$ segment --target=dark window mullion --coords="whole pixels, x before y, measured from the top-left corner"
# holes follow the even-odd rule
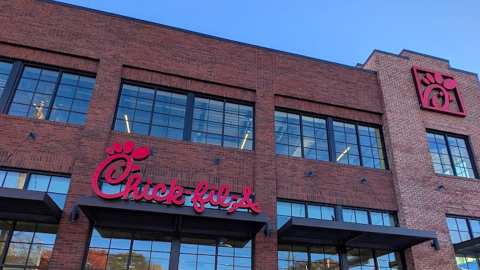
[[[169,270],[178,270],[179,264],[180,251],[181,243],[181,237],[179,233],[174,233],[172,234],[171,247],[169,261]]]
[[[327,137],[329,149],[329,153],[330,161],[334,163],[337,163],[336,158],[335,140],[334,136],[333,123],[333,119],[330,117],[329,117],[325,120],[327,120],[326,124],[327,130]]]
[[[27,262],[26,266],[28,263],[28,259],[32,249],[33,245],[34,238],[38,227],[38,223],[35,223],[35,228],[33,234],[32,240],[28,243],[30,247],[29,246],[29,250],[27,256]]]
[[[307,265],[309,270],[313,269],[312,268],[311,252],[311,245],[309,244],[307,244]]]
[[[355,123],[355,127],[357,143],[359,158],[360,166],[363,166],[363,161],[361,148],[359,136],[358,123]],[[369,138],[370,140],[370,136],[369,134]],[[372,161],[374,162],[373,159]]]
[[[467,138],[462,138],[464,139],[469,159],[472,167],[472,169],[474,173],[474,178],[478,179],[479,177],[477,168],[476,163],[474,159],[474,157],[471,146],[470,142],[470,138],[469,137]]]
[[[379,267],[376,254],[376,250],[373,249],[372,252],[373,257],[374,261],[374,265],[376,270],[379,270]],[[389,261],[390,263],[390,258]]]
[[[150,119],[149,126],[148,135],[150,136],[153,124],[153,120],[155,108],[156,98],[158,90],[157,88],[154,88],[154,95],[152,103],[152,107]],[[169,128],[167,127],[167,133],[166,136],[168,136],[168,130]],[[169,125],[169,121],[167,124],[167,126],[168,126]],[[168,115],[168,116],[170,120],[170,115]],[[133,123],[132,125],[132,130],[133,128]],[[138,94],[136,95],[138,96]],[[136,98],[138,99],[138,97]],[[140,92],[140,89],[139,90]]]
[[[11,227],[6,240],[4,243],[4,249],[2,254],[1,255],[0,261],[0,265],[3,265],[5,262],[6,257],[11,241],[16,224],[16,221],[12,221]]]
[[[52,94],[52,98],[48,107],[47,113],[45,116],[45,120],[49,120],[51,113],[56,97],[61,79],[63,75],[63,71],[59,71],[59,75],[55,84],[54,92]],[[78,86],[78,80],[76,86],[75,94]],[[72,99],[72,107],[73,105],[73,100],[75,99],[75,95]],[[71,110],[71,108],[70,108],[68,116],[70,116]],[[68,120],[70,119],[66,119],[66,123],[68,123]],[[42,73],[46,69],[42,69]],[[36,90],[35,93],[37,92]]]
[[[383,157],[385,168],[385,170],[388,170],[389,168],[388,162],[386,149],[385,140],[383,133],[383,126],[380,128],[379,126],[378,128],[380,136],[380,142],[382,147]],[[380,157],[379,155],[380,163],[381,161]],[[377,144],[377,148],[378,150],[378,146]],[[380,164],[381,166],[381,163]],[[375,167],[375,164],[374,165]]]
[[[221,146],[224,146],[224,131],[225,127],[226,109],[226,100],[223,100],[223,104],[222,121],[222,129],[221,142]],[[238,125],[240,124],[239,122],[237,126],[237,127],[239,131],[240,126]],[[239,119],[239,115],[241,114],[237,114],[237,118]],[[238,144],[237,146],[237,150],[239,148]],[[238,132],[237,135],[238,137]],[[240,143],[240,138],[239,141]]]
[[[217,270],[218,268],[218,258],[219,242],[219,238],[218,236],[214,239],[216,240],[216,244],[215,259],[215,264],[214,269]],[[234,255],[233,259],[235,259],[235,252]]]
[[[31,179],[32,173],[26,173],[26,175],[24,185],[22,188],[24,190],[26,190],[27,189]]]
[[[469,233],[471,239],[475,238],[474,237],[470,222],[472,220],[467,218],[466,220],[467,222],[467,226]]]
[[[0,97],[0,113],[8,113],[9,104],[13,98],[13,97],[15,90],[15,86],[20,77],[22,68],[22,63],[19,61],[15,61],[12,66],[9,76],[5,85],[3,93]]]
[[[192,93],[188,93],[187,96],[187,100],[185,114],[184,132],[183,136],[183,140],[186,141],[191,141],[191,135],[193,127],[193,117],[194,109],[195,95]]]
[[[454,163],[454,162],[450,147],[448,140],[448,136],[445,134],[441,135],[444,137],[446,144],[446,146],[449,157],[450,160],[453,173],[456,176],[458,176]],[[440,157],[441,159],[441,156]],[[443,168],[442,169],[443,171]]]
[[[303,114],[299,114],[300,134],[300,140],[301,146],[300,144],[301,150],[301,154],[302,158],[305,158],[304,148],[304,144],[303,139],[304,141],[303,132]],[[315,154],[316,156],[316,153]]]
[[[135,236],[135,231],[131,231],[132,235],[130,240],[131,240],[129,251],[129,254],[127,260],[127,269],[130,269],[131,260],[133,251],[133,244]]]

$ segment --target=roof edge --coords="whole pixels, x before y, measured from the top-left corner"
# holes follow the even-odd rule
[[[221,41],[250,47],[266,51],[275,52],[280,54],[293,56],[311,60],[328,64],[331,64],[351,69],[365,72],[369,73],[376,74],[376,71],[366,69],[330,61],[321,59],[299,54],[261,46],[233,40],[202,33],[193,31],[158,23],[122,15],[104,11],[94,9],[71,4],[62,2],[58,2],[53,0],[35,0],[42,2],[59,5],[91,12],[135,22],[147,24],[163,28],[195,35],[207,38],[214,39]]]

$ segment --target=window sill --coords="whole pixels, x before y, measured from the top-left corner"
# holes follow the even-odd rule
[[[30,118],[26,117],[16,116],[5,114],[0,114],[0,118],[6,118],[18,120],[22,121],[29,122],[43,123],[53,125],[68,127],[72,127],[76,128],[83,129],[84,125],[73,124],[60,122],[53,121],[49,120],[39,119]]]
[[[349,168],[358,168],[363,170],[369,170],[377,172],[382,171],[390,173],[392,171],[388,169],[381,169],[354,165],[339,163],[327,161],[318,160],[292,156],[279,154],[275,154],[277,159],[278,158],[288,158],[304,160],[308,162],[317,162],[334,166],[337,166]]]
[[[440,177],[451,179],[459,180],[474,181],[478,182],[479,179],[477,178],[471,178],[463,177],[452,175],[447,175],[443,174],[435,173],[435,176]]]
[[[191,145],[207,147],[211,148],[218,149],[226,150],[234,152],[252,153],[256,152],[254,150],[250,150],[240,149],[222,146],[214,145],[203,143],[193,142],[181,140],[172,139],[147,135],[138,134],[122,132],[122,131],[111,130],[110,133],[111,134],[130,137],[135,138],[141,138],[151,140],[155,140],[168,142],[175,143]]]

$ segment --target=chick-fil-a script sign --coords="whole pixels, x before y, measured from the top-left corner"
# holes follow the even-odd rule
[[[107,148],[108,157],[97,167],[92,178],[92,187],[97,196],[106,199],[124,199],[145,200],[149,202],[154,201],[164,203],[168,205],[184,205],[188,197],[191,202],[195,210],[200,213],[204,211],[206,204],[228,208],[229,213],[236,211],[238,209],[249,209],[253,212],[258,213],[262,212],[258,208],[259,202],[252,202],[250,197],[252,192],[251,188],[247,186],[243,187],[243,192],[241,196],[234,195],[230,197],[230,190],[229,186],[222,186],[218,188],[215,186],[210,187],[207,182],[201,182],[193,191],[177,185],[175,179],[171,180],[170,186],[162,183],[154,184],[152,180],[148,180],[144,184],[141,175],[137,174],[142,169],[133,162],[144,160],[149,157],[150,151],[147,147],[136,148],[133,142],[130,141],[125,143],[123,147],[120,143],[114,143],[112,148]],[[99,184],[103,175],[107,183],[111,185],[117,185],[124,184],[126,187],[117,193],[109,194],[102,192]],[[117,174],[116,178],[113,176]]]

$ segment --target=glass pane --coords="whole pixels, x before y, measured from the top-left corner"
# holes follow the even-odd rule
[[[32,174],[29,180],[28,186],[27,189],[29,190],[33,190],[46,192],[50,183],[50,181],[51,177],[49,176],[42,175]]]
[[[63,194],[67,194],[69,186],[70,180],[70,178],[62,177],[55,177],[55,176],[51,178],[51,182],[49,187],[48,192],[58,193]]]
[[[4,182],[3,187],[12,188],[23,189],[25,185],[25,182],[27,174],[25,173],[11,172],[7,172],[6,178],[5,178]]]
[[[355,219],[355,215],[354,210],[347,209],[343,209],[343,218],[344,222],[350,222],[355,223],[356,221]]]
[[[48,266],[50,261],[51,254],[53,249],[53,245],[45,245],[35,244],[30,247],[32,248],[31,249],[28,258],[27,264],[29,265],[36,266]]]
[[[129,254],[128,250],[122,250],[110,249],[109,251],[107,263],[107,269],[110,270],[123,269],[127,269],[127,266]]]
[[[90,243],[90,247],[101,248],[109,248],[112,235],[112,231],[108,229],[102,229],[94,228],[92,234],[91,240]]]
[[[305,205],[305,204],[292,203],[292,216],[297,217],[304,217],[306,216]]]
[[[319,206],[312,205],[308,205],[308,218],[322,219],[321,207]]]
[[[17,222],[14,230],[11,242],[31,243],[33,239],[34,234],[36,227],[37,223],[23,222]]]
[[[53,245],[55,242],[56,236],[58,229],[58,225],[52,224],[43,224],[39,223],[36,230],[32,243],[45,244],[49,244]]]
[[[17,243],[10,243],[5,261],[5,264],[16,265],[26,265],[28,257],[28,253],[30,249],[31,244]]]
[[[121,249],[130,249],[130,247],[132,236],[132,232],[114,230],[112,233],[112,238],[110,247],[112,248]]]
[[[356,222],[358,223],[365,224],[369,224],[368,216],[368,212],[366,211],[359,210],[355,210],[356,218]]]
[[[0,220],[0,242],[3,242],[7,240],[8,234],[11,228],[12,222],[10,221]]]
[[[108,254],[108,249],[89,248],[86,265],[86,269],[105,269],[107,264]]]

